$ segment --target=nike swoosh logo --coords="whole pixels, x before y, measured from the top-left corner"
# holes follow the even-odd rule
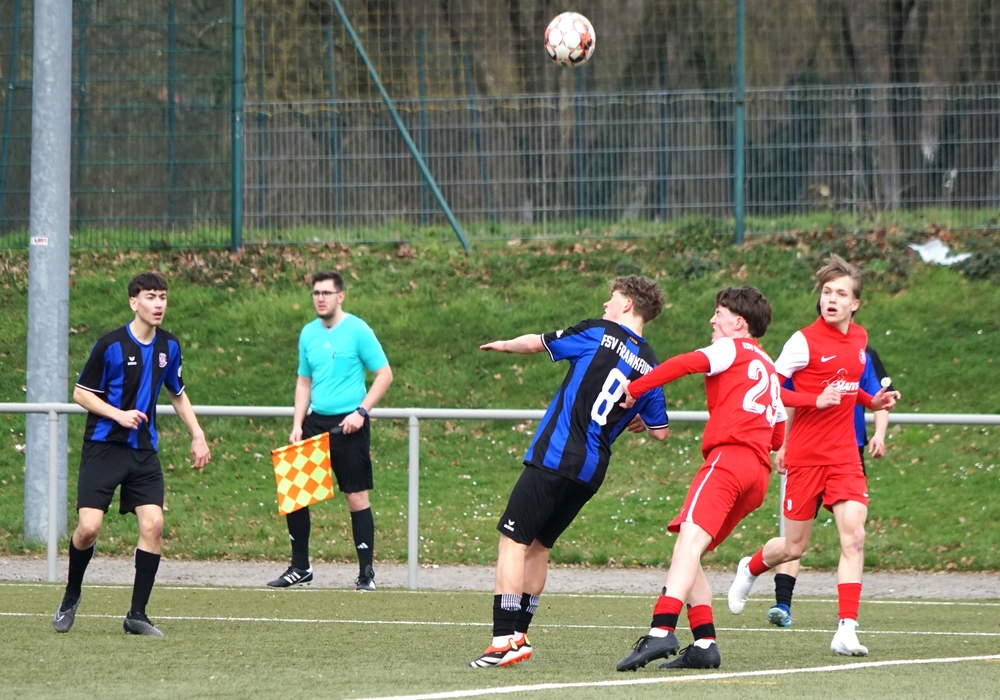
[[[833,356],[828,356],[830,357],[825,356],[821,356],[820,360],[824,363],[829,361],[835,358],[837,356],[835,355]]]

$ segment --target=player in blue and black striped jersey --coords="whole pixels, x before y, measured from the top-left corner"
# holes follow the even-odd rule
[[[621,405],[625,384],[650,372],[658,363],[652,350],[642,336],[644,324],[657,318],[664,304],[663,294],[654,281],[631,275],[613,280],[602,318],[586,320],[571,328],[543,335],[528,335],[482,345],[480,349],[529,355],[546,350],[553,361],[568,360],[571,367],[538,428],[524,460],[525,466],[496,528],[500,533],[493,613],[493,641],[482,656],[469,664],[474,667],[508,666],[531,657],[532,650],[526,634],[545,584],[550,548],[603,483],[611,454],[611,444],[626,428],[633,432],[645,432],[660,441],[668,436],[668,421],[662,388],[651,391],[627,409]]]
[[[182,360],[179,340],[172,334],[160,328],[167,305],[167,281],[158,273],[143,273],[134,277],[128,285],[129,304],[136,317],[128,324],[103,336],[96,342],[78,380],[73,399],[88,411],[79,472],[77,506],[79,523],[69,543],[69,573],[63,600],[52,621],[57,633],[70,631],[81,597],[82,579],[95,550],[95,543],[116,489],[120,486],[120,513],[136,513],[140,535],[135,553],[136,572],[131,607],[122,625],[125,633],[156,636],[163,635],[149,620],[145,612],[159,564],[162,544],[164,480],[157,452],[156,406],[161,387],[167,386],[172,406],[191,434],[193,468],[202,469],[210,459],[209,448],[186,393],[182,375]]]

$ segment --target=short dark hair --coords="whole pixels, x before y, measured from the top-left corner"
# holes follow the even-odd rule
[[[760,338],[765,334],[772,317],[772,308],[767,298],[758,290],[750,285],[737,288],[728,287],[718,292],[715,299],[716,308],[722,307],[743,318],[747,322],[749,334],[755,338]]]
[[[611,282],[610,289],[612,293],[617,291],[627,298],[632,299],[634,311],[646,322],[654,320],[660,313],[665,302],[664,295],[657,283],[645,277],[631,275],[616,278]]]
[[[135,298],[143,291],[167,291],[168,287],[168,283],[164,277],[158,273],[154,272],[145,272],[137,275],[132,278],[128,285],[128,294],[129,298]]]
[[[331,270],[315,272],[312,276],[312,286],[321,281],[332,280],[338,292],[344,290],[344,283],[342,275],[337,271]]]

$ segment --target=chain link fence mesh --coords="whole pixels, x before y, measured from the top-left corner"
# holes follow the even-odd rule
[[[343,0],[344,8],[449,203],[472,237],[558,236],[613,227],[626,236],[660,232],[689,216],[733,217],[735,0],[581,0],[570,7],[547,0]],[[131,3],[124,0],[74,1],[73,246],[227,245],[233,155],[244,157],[244,241],[404,240],[445,222],[382,103],[329,0],[244,0],[245,134],[243,154],[231,153],[232,0]],[[994,226],[1000,203],[1000,0],[746,0],[746,201],[749,230],[770,231],[824,220],[848,227],[935,223],[948,227]],[[0,5],[0,246],[24,245],[28,218],[32,20],[29,0],[10,0]],[[597,30],[597,51],[585,66],[570,71],[551,64],[541,46],[544,28],[555,13],[570,9],[587,15]]]

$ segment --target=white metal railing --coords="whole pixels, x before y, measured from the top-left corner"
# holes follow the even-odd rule
[[[418,522],[419,506],[419,420],[539,420],[545,415],[543,410],[502,409],[406,408],[376,408],[371,411],[371,417],[379,419],[407,419],[409,427],[408,490],[408,588],[417,589],[419,546]],[[48,414],[49,436],[47,562],[49,581],[55,581],[57,576],[58,528],[58,423],[60,414],[84,414],[86,410],[74,403],[0,403],[0,414]],[[1000,425],[1000,415],[986,414],[895,413],[889,415],[890,423],[913,424]],[[195,413],[200,417],[293,418],[293,407],[266,407],[202,405],[194,407]],[[668,413],[672,422],[705,422],[709,417],[707,411],[673,411]],[[170,404],[157,405],[158,415],[177,415]],[[865,419],[871,423],[874,417],[868,412]]]

